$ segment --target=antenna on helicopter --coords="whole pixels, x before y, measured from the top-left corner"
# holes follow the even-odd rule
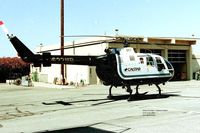
[[[116,35],[117,37],[118,35],[119,29],[115,29]]]
[[[124,47],[129,47],[129,44],[127,40],[125,38],[124,43]]]

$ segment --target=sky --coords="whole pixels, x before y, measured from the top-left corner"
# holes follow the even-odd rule
[[[199,15],[200,11],[200,1],[198,0],[129,0],[65,0],[65,24],[65,35],[115,35],[115,29],[119,29],[118,34],[121,35],[139,36],[150,37],[193,37],[200,37],[200,19]],[[41,44],[45,45],[60,44],[60,0],[0,0],[0,19],[4,22],[10,33],[15,35],[22,41],[32,50],[33,50]],[[18,55],[2,30],[0,30],[0,57],[13,57]],[[193,51],[200,52],[200,47],[198,43]],[[65,38],[65,42],[71,39],[69,38]]]

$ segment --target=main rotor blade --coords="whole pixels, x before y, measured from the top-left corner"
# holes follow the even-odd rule
[[[87,46],[98,45],[98,44],[107,43],[115,41],[114,37],[113,39],[100,40],[90,41],[85,42],[75,43],[74,44],[72,43],[69,45],[65,45],[64,48],[65,49],[75,48]],[[60,50],[60,48],[56,48],[52,49],[47,51],[53,51]],[[43,52],[45,51],[40,51]]]
[[[62,37],[68,37],[72,38],[73,37],[78,37],[76,38],[81,37],[103,37],[112,38],[116,38],[116,36],[112,36],[102,35],[66,35]]]

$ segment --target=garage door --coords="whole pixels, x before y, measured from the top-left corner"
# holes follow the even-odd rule
[[[172,63],[186,63],[186,51],[184,50],[169,50],[168,53],[168,61],[170,61]]]
[[[174,76],[172,80],[186,80],[187,76],[187,69],[186,50],[169,50],[168,53],[168,62],[169,60],[172,64],[175,70],[175,72]]]

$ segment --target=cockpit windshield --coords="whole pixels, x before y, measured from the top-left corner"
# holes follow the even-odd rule
[[[165,59],[164,59],[167,66],[169,70],[172,69],[173,69],[173,67],[171,63]]]

